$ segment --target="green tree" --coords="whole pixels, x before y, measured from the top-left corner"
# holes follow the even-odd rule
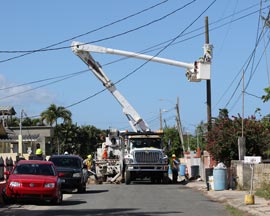
[[[212,122],[212,127],[210,131],[209,131],[207,135],[207,139],[208,143],[206,147],[206,150],[211,153],[212,157],[217,161],[220,161],[224,163],[228,166],[230,166],[230,161],[237,158],[238,152],[237,154],[238,149],[237,144],[237,128],[235,128],[232,120],[226,115],[224,115],[224,110],[220,110],[220,114],[218,119],[217,117],[213,123]]]
[[[182,149],[178,133],[177,129],[173,127],[166,127],[164,130],[164,134],[163,141],[165,149],[165,153],[169,156],[173,154],[176,154],[177,157],[179,157],[183,155],[183,149]]]
[[[108,132],[109,131],[98,129],[94,126],[88,125],[86,126],[81,126],[80,129],[80,133],[78,134],[77,141],[79,144],[79,151],[81,156],[84,157],[91,153],[92,154],[97,151],[97,149],[104,140],[103,138],[107,136],[106,135]]]
[[[45,120],[45,123],[51,126],[56,125],[58,124],[58,120],[61,119],[63,120],[63,123],[69,123],[72,121],[71,118],[72,115],[70,111],[61,106],[57,107],[55,104],[51,104],[46,110],[41,113],[41,121],[44,122]]]
[[[235,116],[231,119],[226,115],[222,115],[225,113],[221,113],[218,118],[215,119],[212,129],[208,132],[207,136],[208,140],[207,149],[211,154],[215,160],[223,162],[228,166],[230,166],[230,160],[238,160],[238,139],[242,134],[242,118],[239,116]],[[252,117],[245,118],[243,122],[244,130],[244,136],[246,140],[246,155],[251,156],[255,155],[257,156],[261,156],[266,159],[269,155],[269,144],[270,138],[269,134],[270,130],[269,123],[264,121],[256,120],[255,116],[250,116]],[[222,112],[223,110],[219,110]]]
[[[264,95],[260,98],[262,99],[264,103],[269,101],[270,97],[270,87],[265,87],[267,88],[264,88],[265,93],[267,94],[265,95]]]
[[[55,104],[51,104],[48,108],[48,109],[42,112],[41,115],[41,121],[51,126],[55,126],[55,135],[53,141],[56,145],[57,143],[57,150],[58,154],[60,153],[60,149],[62,141],[63,140],[60,140],[58,136],[60,132],[60,128],[58,125],[58,121],[60,118],[63,122],[63,124],[68,124],[69,126],[72,122],[71,116],[72,116],[71,112],[63,107],[61,106],[57,107]]]

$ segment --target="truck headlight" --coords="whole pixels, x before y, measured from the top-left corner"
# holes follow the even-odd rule
[[[165,158],[163,158],[163,162],[164,164],[168,164],[169,162],[167,157]]]
[[[125,162],[126,164],[130,164],[133,163],[133,159],[131,158],[125,158]]]

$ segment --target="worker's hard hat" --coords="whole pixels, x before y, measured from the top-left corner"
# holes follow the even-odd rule
[[[68,152],[66,151],[65,150],[64,155],[68,155]]]
[[[176,157],[176,155],[174,154],[172,154],[172,157]]]
[[[43,151],[42,153],[42,149],[37,149],[36,151],[36,155],[42,155]]]
[[[90,154],[86,157],[89,159],[93,158],[92,157],[92,155]]]

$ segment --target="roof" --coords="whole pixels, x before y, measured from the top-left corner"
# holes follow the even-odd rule
[[[5,127],[4,128],[3,124],[0,123],[0,137],[4,137],[8,135],[7,134]]]
[[[17,142],[18,140],[18,135],[17,135],[14,133],[10,133],[6,134],[6,136],[2,135],[2,137],[0,134],[0,142]],[[25,143],[27,141],[31,141],[34,142],[39,140],[37,139],[41,136],[38,134],[30,134],[28,135],[22,135],[22,139]]]
[[[16,113],[15,109],[11,106],[0,106],[0,115],[15,115]]]

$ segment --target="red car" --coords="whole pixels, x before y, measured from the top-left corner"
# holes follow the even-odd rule
[[[61,174],[60,172],[59,175],[53,163],[49,161],[33,160],[20,160],[14,167],[11,172],[5,172],[8,179],[5,187],[2,194],[3,196],[3,200],[7,202],[22,201],[27,200],[31,200],[38,201],[36,200],[45,201],[49,201],[54,204],[61,204],[63,197],[61,190],[61,182],[60,178]]]

